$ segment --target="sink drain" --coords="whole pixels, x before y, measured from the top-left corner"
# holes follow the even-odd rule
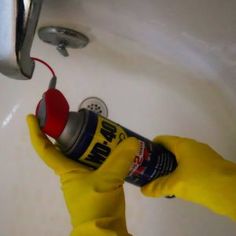
[[[80,109],[84,108],[94,112],[105,117],[108,117],[108,110],[106,105],[100,98],[94,97],[89,97],[84,100],[83,100],[79,106],[79,110]]]

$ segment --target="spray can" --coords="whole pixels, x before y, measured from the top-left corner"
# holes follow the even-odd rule
[[[41,129],[45,133],[56,140],[61,150],[67,157],[92,168],[96,169],[108,158],[110,153],[114,150],[116,146],[128,137],[135,137],[140,140],[140,149],[134,160],[134,162],[125,180],[130,183],[138,186],[142,186],[157,178],[168,174],[175,170],[177,163],[175,157],[171,152],[167,150],[161,145],[154,143],[138,134],[112,121],[86,109],[82,109],[77,112],[70,112],[68,102],[60,91],[55,89],[49,89],[44,95],[42,99],[39,103],[36,110],[36,115],[38,118]]]

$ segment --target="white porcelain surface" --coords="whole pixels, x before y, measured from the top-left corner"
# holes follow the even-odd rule
[[[70,51],[70,58],[62,58],[54,48],[35,39],[32,55],[45,59],[55,68],[59,78],[58,85],[70,102],[72,110],[76,110],[83,99],[89,96],[98,96],[107,103],[110,118],[135,131],[149,138],[153,138],[156,134],[171,134],[192,137],[208,143],[226,158],[236,162],[236,125],[236,97],[235,66],[236,62],[235,1],[192,1],[187,0],[165,1],[159,0],[137,1],[91,1],[45,1],[39,26],[52,24],[66,26],[80,30],[92,39],[88,47],[78,51]],[[38,64],[32,81],[14,81],[0,75],[0,97],[1,101],[0,118],[0,144],[1,156],[0,161],[1,185],[0,204],[0,235],[7,236],[55,235],[60,236],[69,234],[70,224],[68,215],[59,186],[58,178],[46,167],[32,150],[24,117],[30,112],[34,112],[35,106],[47,86],[50,76],[49,72]],[[136,187],[126,184],[127,212],[127,219],[130,232],[137,236],[147,235],[206,236],[234,236],[236,231],[236,224],[228,219],[214,214],[203,207],[179,200],[155,199],[144,198]]]

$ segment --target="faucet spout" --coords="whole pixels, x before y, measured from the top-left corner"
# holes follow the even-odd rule
[[[34,70],[34,61],[30,58],[30,53],[40,13],[43,0],[0,0],[1,9],[0,14],[0,72],[7,76],[11,78],[25,80],[31,78]]]

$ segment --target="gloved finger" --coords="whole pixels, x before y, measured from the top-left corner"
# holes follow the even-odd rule
[[[174,154],[178,162],[179,158],[179,157],[177,153],[177,147],[180,143],[181,142],[182,142],[186,139],[181,137],[175,136],[164,135],[162,136],[157,136],[154,140],[154,142],[162,145],[163,146],[168,150]]]
[[[60,175],[73,170],[88,171],[88,168],[85,167],[80,165],[74,161],[67,158],[58,150],[55,147],[46,136],[46,135],[41,132],[38,122],[37,118],[33,115],[28,115],[27,118],[27,122],[29,129],[31,140],[31,142],[35,150],[41,158],[45,163],[46,164],[56,172],[56,174]]]
[[[150,197],[164,197],[169,196],[176,195],[174,188],[176,180],[174,179],[176,178],[174,173],[173,173],[166,176],[161,177],[149,183],[141,188],[141,191],[145,196]]]
[[[108,174],[109,175],[108,179],[113,177],[117,179],[122,179],[122,180],[127,176],[135,157],[139,150],[140,146],[140,141],[139,141],[135,138],[128,138],[118,145],[114,151],[110,154],[108,158],[102,165],[98,170],[100,173],[104,173],[104,175]]]

